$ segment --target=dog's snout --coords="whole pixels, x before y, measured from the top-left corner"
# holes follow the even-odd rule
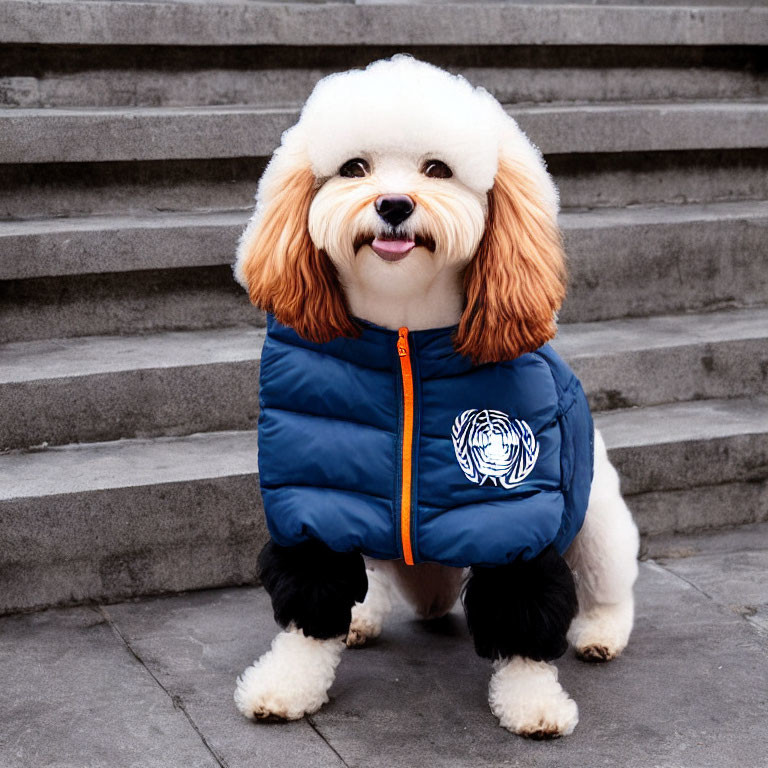
[[[375,208],[380,217],[389,225],[395,227],[407,219],[412,213],[415,207],[415,203],[411,197],[407,195],[382,195],[377,198],[375,202]]]

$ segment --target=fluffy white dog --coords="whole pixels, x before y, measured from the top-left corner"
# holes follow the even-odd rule
[[[419,331],[455,326],[454,349],[478,365],[513,359],[538,349],[555,335],[554,316],[564,296],[564,262],[557,220],[558,196],[541,155],[492,96],[461,78],[407,56],[395,56],[362,70],[333,75],[319,82],[303,109],[299,122],[286,132],[260,182],[255,213],[241,240],[235,272],[254,302],[300,336],[317,344],[358,334],[357,318],[382,329]],[[503,727],[523,736],[545,738],[571,734],[579,718],[576,704],[561,687],[551,659],[563,653],[565,632],[581,659],[596,661],[612,660],[626,647],[633,624],[633,586],[637,573],[638,533],[619,491],[619,481],[599,433],[594,435],[594,476],[583,526],[562,557],[552,548],[538,565],[551,623],[524,618],[516,628],[504,617],[505,605],[526,599],[516,587],[531,582],[530,561],[478,572],[487,582],[503,571],[506,575],[466,607],[478,651],[494,660],[488,702]],[[367,559],[367,587],[354,553],[270,544],[261,557],[262,580],[272,596],[276,619],[285,626],[267,653],[239,677],[235,697],[239,710],[250,719],[298,719],[323,705],[345,646],[361,646],[381,633],[396,588],[423,618],[441,617],[454,606],[467,573],[461,568],[429,561],[413,564],[404,536],[401,559]],[[550,598],[575,589],[579,613],[574,600]],[[493,635],[517,634],[514,642]]]

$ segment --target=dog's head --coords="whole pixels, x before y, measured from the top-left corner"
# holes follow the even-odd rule
[[[353,284],[375,296],[394,300],[450,273],[463,282],[464,305],[455,340],[456,349],[479,363],[507,360],[539,347],[555,335],[554,315],[564,298],[564,260],[557,222],[558,196],[541,155],[492,96],[464,79],[407,56],[399,55],[358,70],[330,76],[319,82],[305,105],[298,123],[285,133],[260,181],[255,212],[241,239],[234,273],[254,302],[306,338],[318,342],[358,333],[344,290]]]

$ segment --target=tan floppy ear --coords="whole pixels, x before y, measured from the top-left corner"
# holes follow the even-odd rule
[[[322,343],[339,336],[355,336],[359,332],[350,317],[335,268],[326,254],[315,247],[308,232],[308,215],[315,189],[314,175],[308,167],[288,174],[266,204],[256,224],[247,229],[240,247],[239,276],[247,287],[251,301],[264,310],[272,313],[279,322],[294,329],[299,335],[310,341]]]
[[[561,235],[556,221],[556,213],[541,194],[541,187],[522,164],[508,158],[501,158],[492,189],[488,192],[488,212],[485,232],[475,256],[465,272],[464,284],[466,303],[455,339],[455,348],[478,364],[509,360],[536,349],[553,338],[556,332],[554,314],[560,307],[565,295],[566,269]]]

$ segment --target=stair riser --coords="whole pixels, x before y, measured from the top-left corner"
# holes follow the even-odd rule
[[[636,446],[611,449],[610,456],[622,479],[622,492],[628,496],[649,492],[676,491],[690,489],[703,485],[718,485],[735,482],[764,482],[768,476],[768,435],[763,433],[717,438],[709,438],[703,435],[701,439],[655,445],[651,451],[648,446]],[[595,421],[596,427],[601,427],[599,414]]]
[[[234,282],[230,266],[219,267],[64,277],[0,282],[0,343],[50,338],[147,333],[162,330],[209,328],[227,326],[263,324],[263,315],[250,304],[244,291]]]
[[[46,442],[50,445],[164,435],[182,435],[196,432],[255,428],[258,412],[258,359],[225,363],[126,371],[0,385],[0,448],[24,448]],[[620,352],[607,356],[570,358],[569,363],[582,381],[594,411],[708,398],[752,396],[764,393],[768,387],[768,338],[658,349],[648,352]],[[740,372],[734,381],[733,370]]]
[[[255,475],[190,482],[0,502],[0,550],[3,554],[0,572],[3,589],[0,595],[0,613],[92,600],[110,600],[154,593],[248,583],[256,579],[256,556],[267,537]]]
[[[550,155],[546,157],[548,168],[558,185],[562,208],[622,207],[628,205],[655,203],[674,204],[768,199],[768,149],[697,151]]]
[[[241,158],[231,159],[158,161],[150,162],[78,163],[0,165],[0,219],[29,219],[96,214],[144,213],[164,211],[229,210],[252,207],[259,179],[266,163],[266,158]]]
[[[382,5],[371,3],[281,3],[248,5],[224,3],[150,3],[114,2],[99,4],[72,2],[43,3],[28,1],[10,3],[0,18],[0,40],[9,43],[83,44],[96,45],[220,46],[257,45],[324,46],[374,45],[403,46],[573,45],[592,46],[621,45],[667,46],[672,45],[764,45],[765,14],[762,8],[623,7],[596,5],[485,4],[401,3]]]
[[[403,51],[459,74],[484,87],[505,103],[568,101],[640,101],[757,98],[768,94],[768,80],[757,65],[760,48],[736,47],[543,46],[423,47],[350,47],[173,48],[108,46],[51,47],[47,46],[7,46],[0,70],[0,105],[24,107],[98,106],[104,107],[246,104],[298,104],[308,96],[318,79],[333,72],[361,66]]]
[[[768,481],[733,483],[662,492],[650,492],[627,497],[626,500],[642,533],[646,535],[685,533],[768,521]]]
[[[236,226],[205,225],[206,217],[185,217],[182,221],[159,227],[138,225],[131,220],[121,220],[119,225],[102,228],[104,224],[94,223],[85,231],[64,228],[54,232],[13,234],[0,237],[0,280],[5,280],[68,275],[85,275],[100,272],[133,272],[154,268],[174,269],[216,266],[233,262],[238,235],[245,226],[246,216],[245,211]]]

